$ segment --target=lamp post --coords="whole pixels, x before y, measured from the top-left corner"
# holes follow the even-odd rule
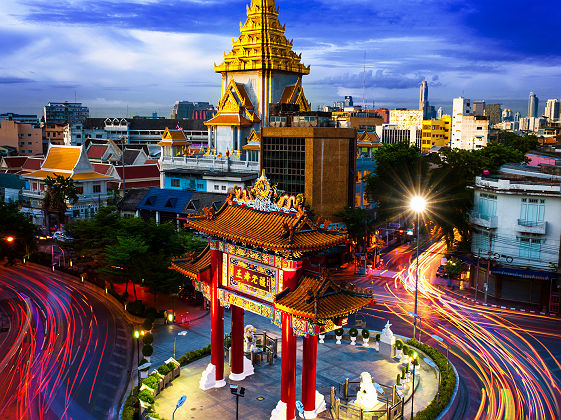
[[[184,394],[178,401],[174,410],[172,414],[172,420],[174,420],[174,417],[175,413],[179,407],[180,408],[186,401],[187,398]]]
[[[177,336],[175,336],[174,339],[174,344],[173,357],[175,360],[176,356],[176,340]],[[187,335],[187,331],[182,331],[177,334],[179,336],[185,336]]]
[[[415,351],[413,354],[413,377],[412,386],[411,405],[411,419],[413,419],[414,409],[414,404],[415,384],[415,376],[417,361],[417,354]]]
[[[231,384],[230,387],[231,393],[236,396],[236,420],[240,419],[239,418],[239,396],[244,397],[245,395],[245,388],[238,385],[235,385]]]
[[[426,209],[426,200],[420,196],[416,196],[411,199],[410,204],[410,209],[417,214],[417,239],[416,262],[416,269],[415,290],[415,294],[414,313],[417,314],[418,312],[418,289],[419,267],[419,259],[420,233],[420,216],[422,212]],[[413,336],[414,338],[416,335],[416,323],[417,317],[414,317]]]
[[[417,318],[419,318],[420,322],[419,327],[419,343],[422,343],[421,339],[422,329],[421,324],[422,326],[422,317],[421,317],[417,314],[412,312],[408,312],[409,315],[416,319]],[[416,338],[415,336],[412,338]]]
[[[138,380],[137,384],[140,389],[140,371],[138,368],[138,367],[140,360],[139,356],[140,352],[140,348],[139,344],[140,340],[140,332],[139,330],[135,330],[133,335],[136,340],[137,344],[137,380]]]

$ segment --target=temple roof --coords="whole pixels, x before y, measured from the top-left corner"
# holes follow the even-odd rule
[[[206,271],[211,265],[210,247],[208,245],[199,255],[194,258],[177,259],[171,262],[171,267],[174,269],[188,277],[193,279],[197,279],[197,275],[202,272]]]
[[[256,182],[254,187],[246,190],[237,188],[218,212],[211,209],[205,209],[205,214],[187,218],[186,226],[213,236],[226,240],[250,245],[263,249],[274,251],[301,252],[330,248],[345,242],[347,238],[346,233],[321,227],[311,221],[302,205],[304,200],[302,196],[297,197],[285,195],[279,197],[275,187],[271,187],[264,173]]]
[[[274,0],[251,0],[251,4],[247,9],[247,19],[244,25],[240,24],[240,35],[237,40],[233,40],[232,50],[228,53],[224,53],[224,63],[215,66],[215,72],[258,70],[274,70],[290,72],[305,75],[309,74],[310,68],[301,63],[301,55],[296,54],[292,49],[293,43],[285,37],[285,27],[278,21],[278,9],[275,5]]]
[[[277,298],[275,304],[275,308],[296,316],[302,317],[315,320],[325,320],[348,315],[373,302],[373,298],[371,294],[363,291],[355,291],[346,289],[337,285],[327,276],[317,276],[310,273],[305,273],[302,277],[296,290],[282,293]]]

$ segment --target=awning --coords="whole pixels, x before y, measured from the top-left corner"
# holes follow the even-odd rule
[[[502,267],[491,267],[491,272],[495,274],[507,275],[529,279],[546,280],[548,281],[553,278],[553,279],[557,278],[557,273],[553,272],[544,272],[527,270],[517,269]]]

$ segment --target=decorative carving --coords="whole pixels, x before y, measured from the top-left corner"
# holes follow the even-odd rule
[[[207,220],[211,221],[215,219],[216,215],[215,209],[213,207],[203,208],[203,212]]]

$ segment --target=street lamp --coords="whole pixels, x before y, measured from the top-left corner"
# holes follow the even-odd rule
[[[174,417],[175,413],[179,407],[180,408],[186,401],[187,398],[184,394],[178,401],[172,415],[172,420],[174,420]]]
[[[245,395],[245,388],[238,385],[231,384],[230,387],[231,393],[236,396],[236,420],[240,419],[239,418],[239,396],[244,397]]]
[[[427,365],[428,365],[437,371],[438,377],[437,399],[437,405],[439,401],[439,391],[441,379],[440,376],[440,369],[438,369],[437,365],[429,358],[428,357],[423,359]]]
[[[446,355],[447,363],[447,374],[448,376],[449,364],[448,356],[449,354],[449,347],[444,341],[444,339],[437,335],[434,334],[430,336],[432,337],[432,338],[440,342],[441,344],[446,345],[446,349],[447,351]]]
[[[417,354],[415,351],[413,354],[413,377],[412,386],[411,405],[411,420],[413,419],[414,409],[414,404],[415,384],[415,376],[417,361]]]
[[[13,243],[15,239],[13,236],[9,236],[5,238],[6,242],[11,243]]]
[[[414,313],[417,314],[418,312],[418,289],[419,267],[419,251],[420,241],[419,237],[420,225],[420,215],[425,211],[426,207],[426,199],[420,196],[416,196],[411,199],[410,204],[410,209],[417,214],[417,239],[416,262],[416,268],[415,291],[415,296]],[[414,322],[413,337],[417,336],[416,335],[416,321],[417,317],[415,317]]]
[[[175,335],[174,340],[174,344],[173,357],[175,360],[176,356],[176,339],[177,337]],[[177,334],[179,336],[185,336],[187,335],[187,331],[182,331]]]
[[[412,312],[408,312],[409,315],[416,319],[417,318],[419,318],[420,322],[419,327],[419,343],[422,343],[421,339],[422,329],[421,324],[422,326],[422,317],[421,317],[417,314]],[[415,336],[412,338],[416,338]]]
[[[137,345],[137,380],[138,380],[137,384],[140,391],[140,371],[138,367],[140,362],[140,356],[139,358],[140,351],[140,347],[139,343],[141,334],[139,330],[135,330],[133,334],[134,338],[136,339]]]

